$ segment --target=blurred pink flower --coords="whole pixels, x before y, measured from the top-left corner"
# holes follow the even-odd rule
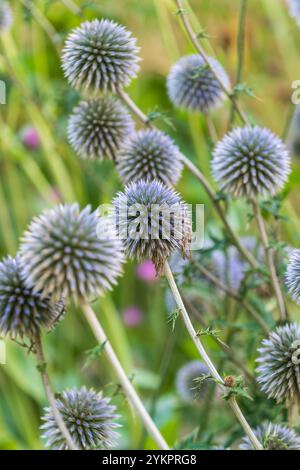
[[[40,145],[40,140],[38,132],[33,128],[31,127],[27,127],[23,132],[22,137],[22,141],[25,146],[29,149],[32,150],[36,150]]]
[[[156,269],[154,263],[150,260],[148,260],[138,265],[136,272],[137,272],[137,277],[142,280],[146,282],[153,282],[157,281],[157,276]]]
[[[143,317],[142,311],[137,307],[133,306],[126,308],[122,313],[123,319],[126,325],[131,327],[135,327],[139,326],[142,321]]]

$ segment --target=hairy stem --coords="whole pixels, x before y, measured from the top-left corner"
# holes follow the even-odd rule
[[[266,260],[269,272],[271,282],[277,302],[281,322],[287,320],[287,314],[286,307],[282,291],[280,285],[275,266],[274,259],[274,250],[271,248],[265,224],[257,200],[253,197],[251,201],[255,219],[258,227],[258,228],[265,253]]]
[[[224,382],[214,365],[202,344],[192,324],[178,289],[173,274],[167,261],[165,264],[165,274],[184,323],[189,334],[195,346],[203,360],[207,366],[212,376],[222,389],[224,392]],[[238,405],[234,396],[228,399],[228,403],[256,450],[262,450],[262,446],[256,437],[244,416]]]
[[[213,74],[224,92],[232,102],[235,109],[241,120],[244,124],[248,124],[248,120],[246,116],[242,110],[239,104],[233,91],[227,87],[211,65],[208,57],[206,53],[192,27],[187,14],[183,6],[183,2],[180,0],[175,0],[178,8],[178,12],[182,19],[183,24],[188,35],[196,50],[201,56],[206,64],[210,69]]]
[[[167,450],[169,449],[168,445],[145,408],[141,400],[137,394],[132,384],[128,378],[105,333],[96,315],[91,306],[82,299],[81,304],[82,310],[86,319],[89,324],[94,335],[99,342],[103,347],[103,349],[117,377],[128,399],[137,413],[140,417],[145,427],[156,443],[161,450]]]
[[[181,159],[184,164],[199,181],[205,190],[211,201],[214,208],[218,214],[232,242],[237,248],[241,254],[249,263],[255,270],[260,266],[250,252],[244,247],[227,220],[226,215],[219,201],[218,200],[214,191],[210,184],[202,172],[185,156],[181,153]],[[132,112],[134,114],[147,126],[153,127],[148,118],[133,101],[127,93],[120,89],[119,88],[118,94]]]
[[[57,407],[55,398],[52,389],[49,377],[46,369],[47,365],[45,359],[42,343],[41,337],[42,336],[38,335],[35,341],[36,352],[38,367],[38,369],[41,375],[43,384],[47,398],[53,413],[56,423],[65,439],[70,450],[79,450],[74,443],[62,417],[62,416]]]

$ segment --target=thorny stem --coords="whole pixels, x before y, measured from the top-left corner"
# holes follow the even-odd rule
[[[49,377],[46,368],[46,363],[40,334],[39,333],[35,340],[36,353],[38,365],[38,369],[41,375],[43,384],[47,398],[53,413],[56,423],[67,442],[69,450],[79,450],[74,443],[62,417],[62,416],[57,407],[55,398],[52,389]]]
[[[245,309],[253,318],[260,326],[265,334],[267,335],[269,334],[269,330],[268,326],[257,312],[255,308],[245,299],[238,295],[234,290],[227,286],[205,267],[199,263],[194,263],[197,269],[208,279],[217,287],[219,288],[227,294],[232,298],[241,304]]]
[[[250,252],[244,247],[227,220],[226,216],[219,201],[217,200],[215,192],[203,174],[185,155],[181,154],[181,159],[184,164],[198,180],[204,188],[221,220],[229,235],[233,243],[242,255],[249,263],[253,268],[258,269],[259,265]],[[153,127],[152,123],[150,122],[148,118],[133,101],[127,93],[120,89],[119,88],[118,94],[128,107],[146,126]]]
[[[169,284],[178,308],[187,330],[200,355],[207,366],[212,376],[223,390],[224,392],[224,382],[214,365],[202,344],[192,324],[178,289],[168,262],[165,262],[165,275]],[[256,450],[262,450],[262,446],[253,432],[237,403],[235,398],[233,395],[228,401],[229,406],[230,406],[248,437]]]
[[[201,56],[206,64],[210,69],[213,74],[224,92],[232,102],[235,109],[241,120],[244,124],[248,124],[248,120],[246,116],[242,110],[237,100],[233,90],[229,89],[223,82],[217,73],[211,65],[208,57],[204,49],[199,41],[197,36],[194,32],[184,8],[181,0],[175,0],[178,8],[178,12],[182,19],[182,21],[187,33],[191,40],[196,50]]]
[[[82,299],[81,304],[82,310],[86,319],[89,324],[94,335],[99,342],[103,347],[103,349],[113,369],[129,401],[141,419],[145,427],[156,443],[160,450],[169,450],[168,445],[145,408],[141,400],[137,394],[132,384],[128,378],[106,335],[96,315],[91,306]]]
[[[269,271],[270,278],[278,306],[280,318],[281,322],[286,321],[287,317],[286,305],[284,299],[277,274],[274,261],[274,251],[270,245],[265,223],[262,217],[258,202],[257,202],[256,198],[252,198],[251,201],[254,214],[255,218],[261,238]]]

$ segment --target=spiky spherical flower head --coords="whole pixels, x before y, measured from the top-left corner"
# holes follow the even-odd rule
[[[74,443],[80,450],[107,449],[115,446],[117,434],[114,429],[120,426],[113,421],[119,417],[115,414],[116,408],[110,404],[110,399],[103,396],[102,393],[97,393],[93,390],[88,390],[84,387],[78,389],[72,389],[64,391],[56,400],[57,407],[71,436]],[[59,429],[51,408],[46,408],[43,418],[44,423],[40,428],[44,431],[42,436],[46,441],[47,447],[53,450],[68,450],[68,445],[64,436]]]
[[[42,327],[51,328],[55,323],[63,314],[64,307],[62,302],[53,303],[49,297],[42,296],[40,292],[26,286],[23,276],[23,266],[19,255],[14,259],[10,257],[5,258],[0,264],[0,331],[5,335],[7,334],[14,338],[26,336],[34,340]]]
[[[161,273],[165,262],[173,251],[181,250],[184,255],[188,249],[191,236],[191,219],[188,207],[181,199],[178,193],[156,180],[150,181],[141,180],[125,186],[125,191],[118,193],[113,202],[117,231],[119,236],[123,241],[127,255],[131,258],[136,258],[140,261],[151,259],[155,264],[158,274]]]
[[[290,15],[295,19],[299,26],[300,26],[300,0],[287,0],[288,8],[289,6]]]
[[[283,425],[270,423],[265,423],[259,426],[254,430],[254,434],[262,445],[264,450],[300,450],[300,436],[295,433],[295,431]],[[239,448],[242,450],[255,450],[249,438],[245,436]]]
[[[196,360],[193,361],[191,361],[180,368],[176,376],[176,386],[177,392],[181,399],[187,403],[191,403],[194,401],[202,400],[207,393],[209,380],[205,377],[210,374],[209,370],[203,362]]]
[[[288,263],[286,271],[286,282],[289,292],[297,303],[300,303],[300,250],[296,249],[291,252]]]
[[[8,31],[11,25],[13,20],[13,16],[12,11],[10,6],[6,0],[0,0],[0,33],[2,33]]]
[[[123,255],[121,241],[117,238],[111,223],[103,217],[99,217],[98,211],[92,212],[89,205],[80,211],[78,203],[59,205],[52,209],[45,210],[43,214],[33,220],[23,238],[21,246],[21,253],[24,267],[25,279],[29,285],[33,285],[35,290],[40,291],[46,295],[50,294],[55,298],[59,297],[78,299],[88,299],[97,297],[114,285],[122,270]]]
[[[218,61],[213,58],[209,58],[209,67],[202,57],[196,54],[183,57],[172,67],[167,80],[167,86],[170,99],[175,106],[179,108],[186,108],[192,111],[197,111],[205,113],[217,108],[222,104],[226,96],[220,84],[215,75],[216,74],[227,89],[230,85],[228,75]]]
[[[70,144],[78,155],[85,159],[96,159],[101,160],[105,158],[112,160],[116,160],[119,151],[122,145],[134,130],[134,123],[130,114],[118,99],[108,95],[95,99],[87,101],[83,101],[75,108],[73,113],[70,117],[68,127],[68,136]]]
[[[258,376],[257,380],[261,390],[267,394],[268,398],[274,398],[279,403],[287,401],[289,403],[296,402],[300,402],[300,325],[296,323],[290,323],[283,326],[277,327],[274,332],[270,333],[268,338],[262,341],[262,347],[258,350],[260,354],[257,360],[259,364],[257,371]]]
[[[152,129],[138,131],[134,134],[131,139],[126,142],[122,149],[118,158],[118,164],[117,168],[121,179],[124,184],[142,179],[147,180],[152,180],[156,179],[163,182],[166,185],[174,185],[180,177],[182,169],[181,154],[178,148],[170,137],[158,130]]]
[[[137,55],[138,49],[136,46],[136,40],[126,28],[108,19],[95,20],[84,22],[69,35],[66,41],[62,58],[62,66],[66,77],[71,85],[79,90],[83,90],[107,92],[116,92],[116,89],[126,87],[136,75],[139,69],[138,64],[139,59]]]
[[[242,128],[237,128],[227,134],[217,145],[214,151],[212,163],[213,176],[218,183],[221,190],[229,193],[234,197],[252,197],[257,195],[266,196],[276,194],[283,186],[287,179],[290,172],[290,159],[288,151],[284,143],[274,134],[270,130],[258,127],[246,126]]]

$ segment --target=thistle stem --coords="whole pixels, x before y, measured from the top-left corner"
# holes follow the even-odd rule
[[[81,306],[86,319],[89,324],[94,335],[101,345],[103,345],[103,349],[117,377],[128,399],[140,417],[144,425],[157,444],[160,450],[169,450],[168,445],[145,408],[141,400],[137,394],[132,384],[128,378],[107,337],[92,307],[83,300],[81,302]]]
[[[244,247],[227,220],[226,216],[219,201],[217,200],[215,192],[206,178],[200,170],[185,156],[181,153],[181,159],[186,167],[199,181],[205,190],[211,201],[214,208],[218,214],[232,242],[237,248],[241,254],[255,270],[260,266],[250,252]],[[143,124],[150,127],[154,127],[147,117],[143,112],[134,102],[127,93],[120,89],[119,88],[118,94],[132,112],[134,114],[140,119]]]
[[[278,306],[280,318],[281,321],[285,321],[287,318],[287,314],[286,307],[284,299],[278,278],[274,262],[274,250],[271,248],[265,224],[260,211],[259,205],[256,198],[252,198],[251,201],[254,214],[255,218],[261,238],[265,254],[266,261],[268,266],[271,283],[274,291]]]
[[[199,41],[197,36],[193,30],[193,29],[186,13],[181,0],[175,0],[176,4],[178,8],[178,12],[182,19],[183,24],[186,31],[197,52],[201,55],[206,65],[208,66],[224,92],[232,102],[235,109],[241,120],[244,124],[248,124],[248,120],[246,116],[242,110],[235,96],[234,91],[227,87],[211,65],[208,57],[204,49]]]
[[[36,353],[38,366],[38,369],[41,375],[43,384],[47,398],[53,413],[56,422],[67,443],[70,450],[79,450],[74,443],[62,417],[62,416],[57,407],[56,402],[48,374],[46,369],[47,365],[45,359],[42,343],[41,337],[42,336],[38,335],[35,340]]]
[[[256,311],[254,307],[245,299],[241,297],[232,289],[221,282],[218,278],[202,265],[199,263],[195,263],[196,268],[208,279],[216,286],[232,298],[241,304],[249,314],[260,326],[265,334],[267,335],[269,334],[269,330],[268,326],[261,317]]]
[[[189,334],[195,346],[203,360],[207,366],[211,374],[223,391],[225,386],[222,378],[218,372],[198,337],[187,312],[174,278],[174,277],[167,261],[165,264],[165,274],[182,318]],[[244,416],[238,405],[234,396],[228,399],[228,403],[256,450],[262,450],[262,446],[256,437]]]

